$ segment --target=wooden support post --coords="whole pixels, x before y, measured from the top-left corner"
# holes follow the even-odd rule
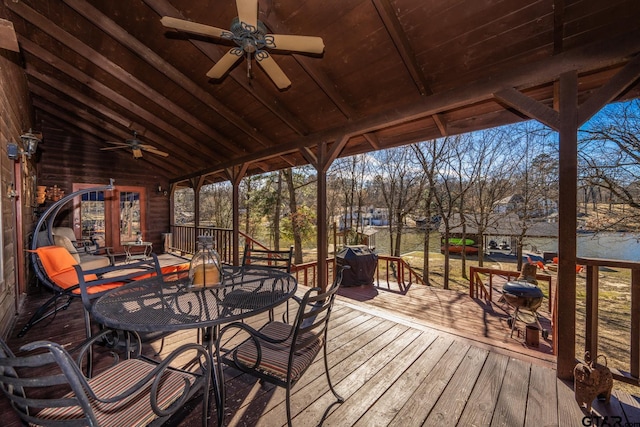
[[[232,184],[232,228],[233,232],[232,236],[233,254],[233,265],[237,266],[240,265],[239,246],[239,210],[240,200],[239,186],[246,173],[249,163],[244,163],[244,164],[227,169],[227,175]]]
[[[559,208],[558,253],[559,257],[558,268],[558,317],[557,334],[555,341],[557,348],[557,376],[562,379],[572,379],[575,365],[576,297],[576,268],[577,190],[577,136],[578,122],[577,115],[578,111],[577,98],[577,71],[563,73],[560,77],[559,88]]]

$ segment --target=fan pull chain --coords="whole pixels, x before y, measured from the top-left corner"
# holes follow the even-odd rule
[[[250,79],[251,79],[251,54],[249,51],[247,54],[247,78]]]

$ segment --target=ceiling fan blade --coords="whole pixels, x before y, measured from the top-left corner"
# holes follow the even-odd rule
[[[114,148],[128,147],[129,145],[129,144],[121,142],[111,141],[104,141],[105,143],[114,145],[119,146]]]
[[[219,79],[226,74],[241,57],[240,50],[234,48],[227,52],[207,73],[207,77],[215,79]]]
[[[256,55],[256,59],[258,63],[272,80],[276,85],[280,89],[285,89],[291,86],[291,82],[278,65],[268,53],[263,51],[258,55]]]
[[[139,148],[145,151],[147,151],[164,157],[168,157],[170,155],[169,154],[158,149],[150,145],[144,144],[140,145],[139,144]]]
[[[223,33],[228,33],[228,31],[215,27],[172,17],[166,16],[161,18],[161,23],[166,27],[195,34],[213,37],[217,38],[221,38]]]
[[[138,148],[132,148],[134,158],[141,158],[143,157],[142,152],[142,150]]]
[[[115,150],[119,149],[128,148],[128,146],[126,145],[120,145],[122,146],[107,147],[103,147],[99,149],[107,151],[110,150]]]
[[[273,46],[268,45],[268,47],[279,50],[285,50],[299,52],[319,54],[323,53],[325,45],[322,39],[323,38],[312,36],[284,35],[270,34],[266,36],[273,36]]]
[[[254,27],[257,27],[258,5],[258,0],[236,0],[239,21],[243,22]]]

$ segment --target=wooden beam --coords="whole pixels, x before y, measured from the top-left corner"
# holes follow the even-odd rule
[[[559,116],[558,112],[547,106],[525,95],[513,88],[507,88],[495,93],[495,97],[502,102],[525,114],[529,117],[537,120],[550,127],[551,129],[558,130],[559,126]]]
[[[126,110],[156,126],[183,143],[195,151],[207,153],[207,155],[216,155],[215,151],[205,144],[191,137],[179,129],[173,126],[124,96],[71,65],[61,60],[45,49],[19,35],[19,39],[23,49],[44,61],[54,64],[57,69],[71,77],[83,83],[97,94],[102,96]],[[100,103],[91,97],[83,95],[73,89],[68,88],[87,101],[87,106],[93,108]],[[164,141],[160,140],[153,142],[172,152],[175,147],[172,143],[166,146]],[[40,76],[40,78],[47,79],[27,65],[27,74]],[[51,85],[59,90],[66,85],[62,82]]]
[[[96,103],[94,98],[79,92],[62,82],[51,77],[40,73],[28,65],[26,71],[27,75],[55,88],[70,98],[64,99],[54,96],[50,99],[57,99],[60,107],[66,109],[70,112],[86,119],[87,117],[87,110],[99,112],[122,126],[126,129],[119,132],[114,128],[109,128],[114,135],[119,135],[120,137],[127,138],[131,136],[129,129],[132,121],[107,108],[103,103]],[[157,136],[150,132],[147,132],[147,137],[155,143],[159,148],[163,148],[169,150],[173,150],[173,144],[164,138]],[[175,154],[175,162],[181,162],[185,165],[194,165],[194,159],[185,154],[184,157],[178,153]],[[152,123],[158,120],[152,114],[140,109],[135,108],[142,114],[152,119]],[[36,89],[34,85],[30,85],[30,87],[44,96],[49,97],[50,92],[42,90]],[[68,101],[72,98],[83,105],[79,106]],[[77,126],[74,120],[68,119],[70,124]],[[162,127],[165,122],[158,122]],[[26,46],[30,44],[25,42],[22,44]],[[64,114],[61,110],[60,114]],[[104,138],[108,140],[112,138]]]
[[[324,173],[326,173],[333,162],[339,155],[346,145],[349,140],[349,136],[344,136],[339,139],[331,145],[331,147],[323,164],[318,165],[324,169]]]
[[[380,143],[377,137],[374,133],[364,133],[363,136],[371,146],[374,150],[378,150],[381,148]]]
[[[613,100],[635,82],[640,76],[640,53],[629,62],[629,63],[604,85],[594,93],[579,107],[578,114],[578,126],[582,125],[605,106]]]
[[[563,51],[564,29],[564,25],[565,21],[564,16],[565,9],[564,0],[553,0],[553,16],[554,20],[553,39],[553,51],[555,56]]]
[[[65,123],[70,124],[79,130],[80,138],[85,141],[89,141],[93,140],[96,144],[96,152],[100,143],[105,146],[104,141],[109,139],[106,134],[102,132],[105,128],[101,125],[99,120],[93,120],[88,113],[84,120],[79,120],[75,117],[61,111],[59,106],[44,101],[36,96],[32,100],[33,106],[37,108],[44,113],[56,118],[61,123]],[[152,155],[142,157],[144,161],[150,163],[154,167],[169,173],[175,173],[183,168],[178,166],[183,163],[174,160]],[[132,155],[130,151],[129,152],[122,150],[122,154]],[[182,167],[186,167],[185,163]],[[130,135],[125,137],[132,137]]]
[[[433,93],[429,87],[428,83],[415,57],[414,53],[393,7],[388,0],[372,0],[373,3],[398,51],[403,62],[421,95],[429,95]]]
[[[310,148],[306,147],[302,147],[300,150],[301,153],[308,163],[317,169],[320,167],[317,156],[315,154]]]
[[[578,106],[577,101],[578,88],[576,71],[563,73],[560,77],[559,86],[560,125],[559,132],[559,186],[558,261],[558,279],[557,300],[558,304],[557,317],[557,333],[555,337],[555,342],[557,346],[557,374],[560,379],[572,379],[575,363],[576,311],[576,275],[575,270],[577,254],[576,232],[577,228],[577,132],[578,128],[577,117]]]
[[[221,134],[215,129],[199,120],[191,113],[176,104],[168,98],[137,78],[103,55],[59,27],[50,20],[29,7],[24,2],[12,3],[12,11],[35,26],[55,40],[69,48],[81,57],[92,63],[116,79],[127,85],[170,113],[209,137],[225,149],[218,154],[230,155],[228,153],[238,154],[243,152],[242,148]]]
[[[434,114],[432,117],[434,121],[434,122],[438,128],[442,137],[447,136],[447,124],[442,114]]]
[[[304,55],[292,54],[292,56],[301,67],[318,86],[347,119],[353,118],[356,114],[352,106],[347,102],[342,93],[337,87],[335,83],[329,79],[325,73],[320,71],[317,65],[318,58],[309,58]],[[284,19],[278,14],[276,9],[270,8],[268,14],[261,14],[262,21],[273,33],[282,34],[287,34],[291,32],[283,25]]]
[[[324,292],[328,287],[328,275],[326,263],[328,256],[328,236],[327,213],[327,191],[326,172],[330,164],[327,151],[327,143],[324,142],[318,145],[317,156],[318,160],[317,175],[317,258],[318,266],[317,270],[318,284]]]
[[[169,64],[161,57],[134,37],[108,17],[84,0],[63,0],[66,4],[90,22],[123,45],[180,86],[186,91],[214,110],[224,118],[254,140],[258,144],[264,147],[272,147],[275,143],[268,139],[253,126],[246,122],[238,115],[211,94],[202,88],[173,66]]]
[[[0,19],[0,48],[10,50],[15,52],[19,52],[20,50],[16,34],[14,28],[13,23],[5,19]]]
[[[597,41],[583,47],[566,51],[561,54],[515,68],[466,85],[425,97],[422,103],[408,105],[358,119],[342,125],[306,136],[271,148],[257,151],[233,161],[238,164],[248,161],[264,160],[299,150],[304,147],[314,147],[322,141],[332,141],[344,135],[354,136],[413,121],[451,109],[463,107],[474,103],[493,99],[495,93],[511,86],[520,90],[555,81],[560,74],[573,70],[592,71],[614,64],[623,58],[640,53],[640,29],[629,33],[604,41]],[[194,174],[211,173],[220,170],[221,165],[214,165],[208,169]],[[186,180],[190,175],[179,177],[174,181]]]

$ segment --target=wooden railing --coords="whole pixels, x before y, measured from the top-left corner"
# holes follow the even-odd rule
[[[426,284],[420,275],[405,261],[402,258],[383,255],[379,255],[374,275],[374,279],[377,285],[380,286],[380,281],[387,282],[398,282],[398,284],[405,287],[413,283]],[[292,274],[294,274],[299,284],[311,287],[317,286],[317,273],[318,263],[315,261],[292,266]],[[327,270],[328,283],[332,283],[336,263],[335,258],[328,258],[325,263],[325,267]]]
[[[169,250],[178,252],[182,254],[194,254],[197,249],[197,237],[203,235],[213,236],[216,250],[219,254],[222,262],[227,263],[232,263],[233,257],[232,230],[213,227],[199,227],[189,226],[171,225],[171,234],[166,238],[170,241],[165,243]]]
[[[631,303],[629,324],[629,355],[630,355],[628,372],[615,369],[611,369],[615,379],[640,386],[640,262],[589,258],[577,258],[577,264],[586,266],[586,302],[585,351],[589,352],[592,360],[597,360],[599,335],[598,330],[599,292],[599,273],[600,267],[612,267],[618,269],[629,269],[631,273],[630,296]]]
[[[493,301],[493,294],[494,276],[500,277],[502,283],[516,278],[520,276],[520,271],[506,270],[471,266],[470,268],[469,289],[469,294],[471,298],[480,298],[489,301]],[[546,281],[548,284],[549,294],[548,298],[549,306],[549,312],[553,313],[553,296],[555,292],[555,288],[553,284],[552,276],[545,274],[537,274],[536,279],[540,281]],[[484,276],[488,276],[486,283]]]

